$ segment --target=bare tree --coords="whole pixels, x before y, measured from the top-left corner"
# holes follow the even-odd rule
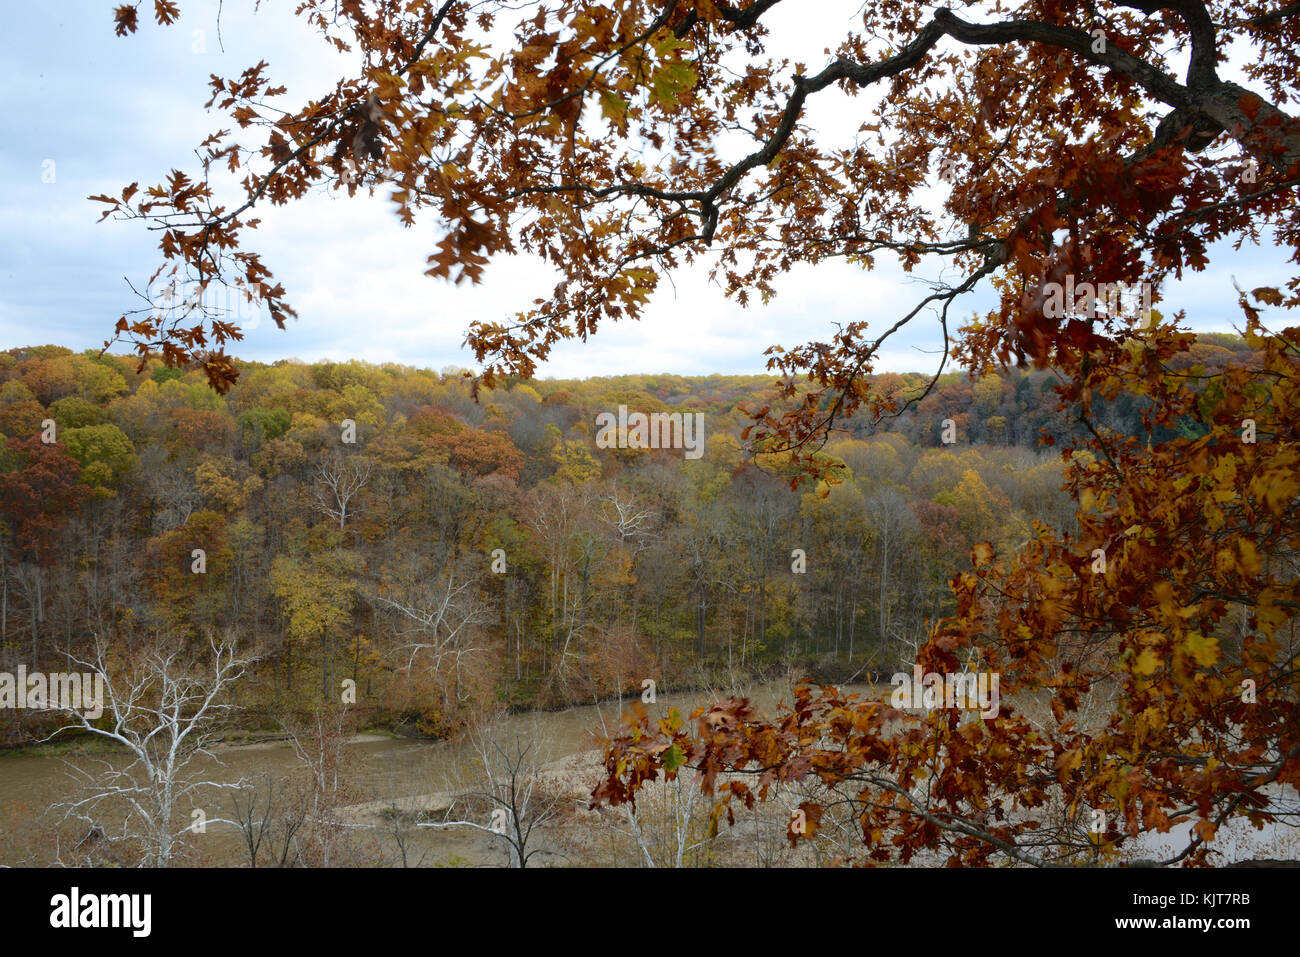
[[[339,522],[339,529],[344,531],[347,519],[355,510],[355,498],[369,481],[373,468],[371,460],[362,456],[349,456],[337,451],[332,456],[319,462],[315,471],[317,482],[313,490],[314,494],[313,509]]]
[[[684,867],[688,853],[711,844],[711,839],[707,832],[706,821],[709,802],[700,802],[701,790],[696,774],[684,773],[669,781],[657,782],[653,793],[643,793],[634,809],[630,803],[623,805],[633,839],[647,867]]]
[[[395,800],[381,813],[387,825],[386,836],[391,839],[397,848],[399,859],[403,868],[411,867],[410,857],[413,850],[411,836],[407,829],[408,825],[414,820],[415,815],[400,808]],[[413,866],[418,867],[422,865],[430,852],[427,848],[421,854]]]
[[[302,854],[306,865],[327,867],[339,863],[338,856],[356,849],[347,846],[339,847],[341,835],[347,826],[339,818],[337,810],[359,798],[348,786],[346,772],[349,755],[346,745],[355,726],[346,706],[331,704],[314,710],[307,715],[284,719],[282,723],[289,734],[294,753],[309,775],[309,785],[305,805],[309,828],[305,829],[302,842]]]
[[[260,789],[249,783],[231,793],[231,802],[234,823],[240,828],[251,867],[266,866],[284,868],[299,865],[302,857],[297,838],[307,821],[308,803],[306,793],[290,785],[283,777],[268,772]]]
[[[630,548],[636,554],[648,546],[653,538],[650,529],[655,516],[651,509],[639,505],[634,496],[613,486],[601,501],[600,514],[602,522],[611,527],[620,544]]]
[[[450,666],[456,685],[460,685],[462,657],[486,650],[468,643],[476,628],[489,622],[492,616],[479,598],[477,578],[469,577],[458,583],[455,569],[447,568],[434,581],[414,574],[399,597],[376,594],[371,595],[372,602],[396,612],[410,626],[397,632],[403,642],[393,650],[407,655],[405,670],[410,673],[420,661],[431,672],[440,676]]]
[[[194,511],[203,502],[192,473],[180,462],[166,460],[163,448],[151,445],[142,454],[140,471],[145,480],[148,493],[158,507],[154,518],[156,529],[167,530],[185,525]]]
[[[501,744],[505,734],[500,728],[489,726],[481,731],[470,733],[469,744],[479,758],[483,776],[481,785],[463,793],[461,803],[468,807],[487,805],[487,821],[453,818],[456,808],[455,802],[448,808],[442,821],[421,822],[419,826],[437,828],[468,827],[493,834],[505,843],[509,852],[509,867],[524,868],[534,856],[542,852],[536,841],[536,830],[558,814],[562,800],[558,790],[545,779],[540,753],[540,732],[536,729],[528,736],[516,733],[508,745]]]
[[[101,727],[84,713],[68,712],[72,720],[49,737],[72,729],[100,736],[126,749],[127,763],[104,760],[98,774],[68,765],[83,780],[82,797],[60,804],[67,818],[79,819],[110,841],[135,841],[143,848],[143,864],[166,867],[192,832],[193,820],[176,821],[178,803],[202,789],[236,787],[240,785],[213,781],[196,775],[190,765],[201,754],[215,759],[207,747],[223,719],[235,707],[224,699],[235,681],[242,676],[253,659],[239,656],[232,637],[218,642],[214,636],[209,640],[210,661],[205,664],[186,660],[179,649],[165,647],[161,642],[124,670],[108,660],[105,644],[98,642],[93,660],[70,659],[76,664],[103,677],[108,727]],[[110,832],[99,823],[108,813],[122,814],[120,827]]]

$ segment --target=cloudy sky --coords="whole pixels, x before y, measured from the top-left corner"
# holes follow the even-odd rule
[[[0,349],[49,342],[77,349],[99,347],[122,312],[138,306],[125,280],[142,285],[160,262],[153,237],[138,223],[97,222],[101,207],[86,196],[119,193],[128,182],[158,183],[171,168],[198,171],[194,148],[224,117],[203,112],[209,74],[232,76],[264,58],[296,104],[326,89],[348,62],[329,50],[292,15],[292,0],[267,0],[254,16],[252,0],[226,0],[218,22],[218,0],[183,0],[181,22],[165,30],[145,21],[134,37],[113,36],[110,0],[52,0],[10,7],[0,45],[0,99],[8,129],[0,159]],[[263,213],[257,247],[301,316],[283,332],[266,320],[251,319],[234,354],[255,360],[350,358],[433,367],[474,364],[461,344],[470,321],[506,318],[552,285],[546,267],[524,258],[495,262],[482,285],[456,287],[422,276],[434,241],[429,228],[401,229],[384,195],[350,200],[323,195]],[[891,322],[924,293],[917,283],[889,265],[870,273],[839,262],[787,275],[773,304],[741,309],[698,273],[680,273],[663,287],[642,322],[606,326],[589,342],[558,346],[539,374],[554,377],[666,372],[686,375],[763,372],[765,347],[829,337],[838,321]],[[1187,307],[1193,329],[1229,331],[1238,320],[1232,279],[1247,288],[1279,279],[1282,259],[1275,250],[1220,248],[1212,268],[1166,291],[1162,312]],[[857,2],[803,0],[778,7],[770,19],[782,53],[816,68],[853,22]],[[882,357],[879,369],[932,370],[937,327],[920,321]],[[809,115],[815,127],[834,137],[852,136],[867,102],[827,94]],[[967,298],[963,317],[991,302],[987,292]]]

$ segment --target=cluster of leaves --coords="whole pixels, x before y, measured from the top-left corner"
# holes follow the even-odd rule
[[[429,208],[442,234],[427,270],[434,277],[478,282],[491,256],[528,251],[559,267],[560,284],[510,323],[478,323],[468,335],[489,383],[500,373],[529,375],[558,339],[593,334],[602,321],[637,317],[664,274],[709,250],[716,278],[739,301],[775,295],[774,279],[793,264],[844,255],[870,268],[879,254],[895,255],[909,269],[931,256],[951,259],[966,278],[934,293],[876,335],[858,321],[829,341],[773,351],[772,368],[818,384],[796,410],[757,414],[759,430],[800,447],[862,401],[878,414],[891,406],[862,382],[884,340],[923,309],[933,306],[945,324],[954,299],[994,275],[1001,304],[962,339],[974,356],[1057,361],[1056,352],[1082,353],[1111,330],[1082,319],[1054,320],[1043,314],[1044,285],[1072,272],[1098,282],[1154,282],[1203,265],[1209,242],[1271,226],[1290,244],[1298,228],[1288,202],[1300,151],[1300,126],[1264,97],[1218,77],[1219,52],[1240,41],[1254,53],[1244,72],[1283,103],[1293,75],[1297,18],[1258,4],[1104,4],[1023,2],[999,9],[996,23],[978,23],[917,3],[867,6],[826,67],[817,73],[765,56],[766,25],[777,0],[731,5],[705,0],[537,5],[442,3],[406,8],[308,1],[297,12],[333,46],[362,52],[364,69],[298,110],[273,109],[265,100],[285,94],[261,62],[235,78],[212,77],[212,104],[228,112],[239,128],[264,130],[265,144],[245,147],[221,129],[204,141],[204,180],[176,171],[161,185],[100,198],[110,213],[161,225],[162,268],[198,284],[236,281],[280,323],[293,312],[256,253],[240,249],[258,202],[288,203],[313,189],[388,188],[402,223]],[[201,363],[217,388],[228,388],[234,372],[221,347],[240,333],[222,318],[182,311],[119,321],[117,335],[173,364]],[[855,148],[829,149],[803,121],[809,100],[837,88],[851,93],[880,87],[886,92]],[[939,164],[948,164],[952,189],[940,215],[927,208],[921,190]],[[219,200],[207,174],[219,165],[247,172],[235,203]],[[117,9],[118,33],[136,30],[136,5]],[[1206,148],[1225,130],[1241,150],[1234,156]],[[1190,53],[1187,77],[1173,76],[1173,48]],[[1247,157],[1261,170],[1256,184],[1238,184]],[[175,20],[171,3],[155,7],[159,24]],[[954,221],[965,235],[945,237]],[[948,74],[952,85],[924,82]]]

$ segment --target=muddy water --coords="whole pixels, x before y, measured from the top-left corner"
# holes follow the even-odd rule
[[[375,807],[430,808],[429,795],[452,795],[482,788],[482,763],[475,749],[467,742],[416,742],[361,735],[346,745],[342,771],[346,788],[336,820],[345,822],[332,862],[343,864],[408,866],[501,866],[508,860],[499,838],[471,828],[393,828],[375,813]],[[78,795],[79,775],[102,773],[107,766],[123,766],[121,757],[78,755],[66,757],[0,755],[0,866],[44,865],[58,861],[76,862],[67,845],[86,829],[64,825],[55,841],[62,813],[56,806]],[[495,728],[493,738],[507,747],[517,741],[536,741],[535,762],[541,765],[559,766],[596,747],[602,734],[613,731],[632,699],[558,711],[505,716]],[[245,780],[262,792],[269,775],[282,782],[302,773],[302,764],[286,741],[218,748],[214,759],[198,758],[192,767],[207,780],[229,783]],[[1273,824],[1258,832],[1241,820],[1227,825],[1214,845],[1225,855],[1217,863],[1255,857],[1300,859],[1300,840],[1295,829]],[[247,866],[248,858],[240,829],[215,819],[202,834],[190,835],[188,864]],[[1130,844],[1129,856],[1161,859],[1185,844],[1189,823],[1169,835],[1142,834]],[[686,716],[697,706],[725,697],[732,691],[667,693],[660,688],[651,714],[662,714],[674,706]],[[739,689],[762,711],[772,714],[779,701],[792,701],[788,683],[770,683]],[[193,802],[211,819],[230,817],[229,793],[210,788]],[[590,864],[594,860],[558,845],[537,863]],[[595,769],[590,767],[577,776],[578,791],[595,783]],[[1297,808],[1295,792],[1276,795],[1280,807]],[[189,821],[191,804],[184,801],[178,811],[179,825]],[[870,691],[861,685],[844,691]]]
[[[79,776],[102,774],[108,767],[123,767],[128,762],[116,755],[71,755],[64,757],[0,754],[0,866],[44,865],[59,859],[72,862],[67,843],[86,831],[85,825],[65,825],[60,805],[80,794]],[[346,788],[342,806],[395,802],[440,792],[446,794],[481,788],[482,763],[469,742],[418,742],[363,735],[346,744],[342,770]],[[552,712],[536,712],[506,716],[497,724],[492,737],[505,745],[536,740],[536,763],[551,764],[598,747],[600,737],[617,729],[621,715],[633,699]],[[246,780],[264,792],[267,780],[285,780],[302,773],[302,765],[287,741],[216,748],[213,758],[199,757],[191,765],[197,777],[227,784]],[[478,865],[504,862],[500,840],[469,828],[419,829],[406,829],[406,861],[411,865]],[[249,862],[238,827],[215,819],[233,817],[229,792],[213,788],[202,790],[192,804],[213,820],[202,834],[190,835],[191,863],[245,865]],[[372,816],[367,827],[358,826],[341,854],[348,863],[402,864],[402,852],[389,827],[376,826]],[[688,691],[677,695],[660,688],[650,711],[656,715],[676,706],[685,716],[702,702],[718,700],[731,692]],[[739,688],[759,709],[771,713],[782,698],[791,701],[789,684],[771,683]],[[183,801],[177,815],[180,827],[190,820],[191,802]]]

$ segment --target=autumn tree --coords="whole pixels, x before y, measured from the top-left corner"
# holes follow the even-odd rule
[[[437,229],[428,275],[477,283],[492,256],[532,252],[556,268],[560,278],[508,320],[476,323],[467,333],[487,383],[532,373],[559,340],[595,334],[603,322],[638,318],[662,279],[681,266],[705,261],[725,291],[742,303],[774,296],[779,276],[797,264],[843,257],[869,268],[891,256],[909,270],[934,262],[952,277],[876,327],[854,320],[825,341],[772,348],[769,368],[783,376],[781,401],[755,404],[753,440],[786,458],[792,483],[835,467],[817,446],[853,412],[886,417],[916,398],[871,389],[872,366],[884,343],[923,314],[936,316],[948,357],[981,374],[1014,361],[1056,368],[1063,415],[1086,429],[1095,459],[1066,473],[1082,518],[1077,539],[1041,527],[1016,557],[975,542],[973,568],[954,579],[958,615],[934,628],[919,663],[946,672],[978,662],[1003,670],[1005,693],[1049,691],[1053,721],[1034,731],[1013,703],[986,721],[934,709],[897,734],[898,708],[803,689],[785,717],[767,724],[737,701],[701,715],[699,736],[645,722],[613,742],[599,800],[630,801],[641,781],[690,761],[711,789],[721,768],[763,766],[764,782],[816,775],[828,788],[859,787],[863,842],[875,856],[942,848],[951,860],[975,864],[996,855],[1045,864],[1077,851],[1079,808],[1107,809],[1124,834],[1196,817],[1195,837],[1178,859],[1202,860],[1218,825],[1237,813],[1265,821],[1268,786],[1297,781],[1293,653],[1279,637],[1293,618],[1295,440],[1291,401],[1297,329],[1269,332],[1262,311],[1300,304],[1300,276],[1242,294],[1249,340],[1269,357],[1262,373],[1237,365],[1203,376],[1197,391],[1165,365],[1191,346],[1173,317],[1061,298],[1061,288],[1142,287],[1152,292],[1206,266],[1211,243],[1268,237],[1294,257],[1300,246],[1300,124],[1289,111],[1300,70],[1300,9],[1257,1],[966,4],[960,11],[913,1],[865,4],[847,35],[828,35],[825,62],[791,67],[767,54],[768,26],[781,0],[532,4],[342,5],[306,0],[297,9],[329,44],[358,52],[356,73],[296,104],[265,63],[211,82],[213,104],[232,120],[202,143],[203,170],[173,170],[162,184],[99,197],[107,215],[144,220],[159,231],[163,274],[199,285],[243,282],[282,328],[293,307],[247,238],[265,204],[287,204],[315,189],[386,192],[406,226],[424,213]],[[154,306],[119,320],[113,337],[175,366],[197,362],[220,391],[237,378],[225,347],[240,331],[224,317]],[[809,108],[836,95],[869,95],[853,146],[831,147],[808,120]],[[1151,445],[1108,431],[1094,407],[1126,391],[1143,395]],[[1102,670],[1119,682],[1105,728],[1080,729],[1069,718]],[[997,296],[994,308],[955,329],[961,298],[983,283]],[[116,8],[118,34],[138,29],[138,3]],[[1245,615],[1230,656],[1222,636],[1232,608]],[[1067,810],[1057,821],[1034,816],[1054,800]],[[177,4],[155,3],[156,20],[174,22]],[[44,402],[61,397],[34,377],[31,390]],[[1204,434],[1180,434],[1175,426],[1190,415]],[[1242,681],[1269,692],[1248,705]],[[1231,49],[1243,82],[1224,77]],[[742,781],[726,794],[753,799]],[[244,176],[227,188],[218,171]]]
[[[201,633],[208,624],[226,618],[227,591],[225,586],[229,576],[231,552],[227,539],[227,523],[221,514],[210,511],[197,511],[191,514],[184,525],[164,532],[150,539],[142,557],[146,580],[154,596],[154,612],[161,626],[179,636],[192,637]]]
[[[46,411],[30,389],[19,380],[11,379],[0,390],[0,433],[18,436],[33,435],[41,430],[41,424],[46,416]]]
[[[47,567],[53,564],[58,539],[69,520],[88,495],[86,487],[78,483],[79,465],[59,444],[43,442],[38,435],[26,439],[12,438],[5,440],[0,461],[0,642],[9,642],[10,581],[12,575],[27,605],[29,633],[33,662],[39,662],[40,642],[39,622],[45,617],[45,580]]]
[[[15,547],[15,556],[23,560],[48,563],[53,557],[52,553],[54,537],[87,495],[89,490],[76,484],[81,465],[58,443],[43,443],[39,437],[7,439],[0,465],[0,528],[5,542]]]
[[[282,607],[287,628],[286,669],[292,676],[294,646],[316,647],[321,702],[328,703],[336,701],[341,687],[335,678],[341,636],[349,623],[356,590],[356,576],[363,566],[361,558],[353,552],[339,547],[298,556],[279,555],[271,563],[270,583]]]

